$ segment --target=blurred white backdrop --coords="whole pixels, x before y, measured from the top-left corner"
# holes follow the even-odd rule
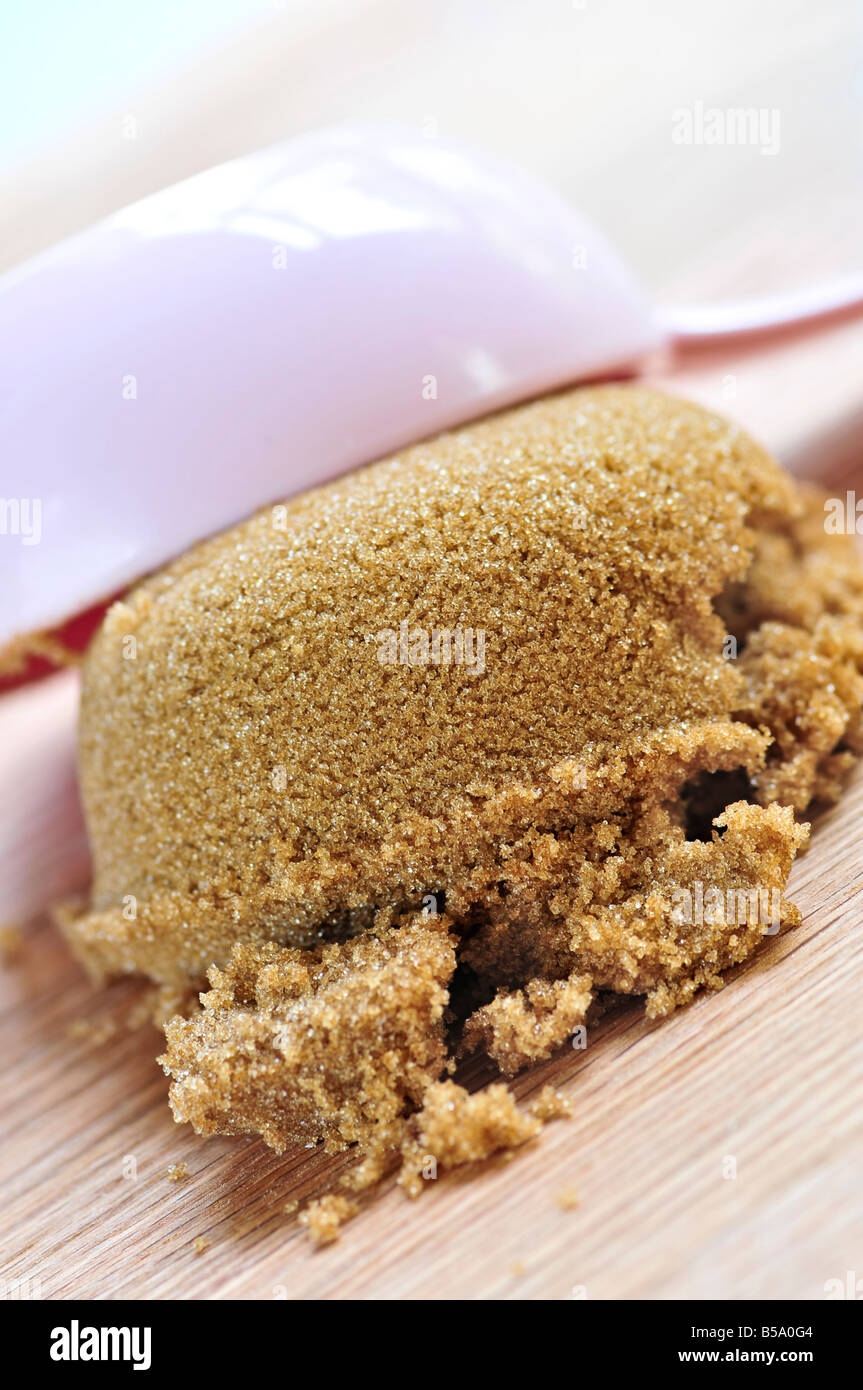
[[[521,163],[560,188],[605,230],[651,290],[672,300],[696,292],[786,287],[859,268],[863,219],[863,6],[856,0],[728,0],[721,6],[694,5],[691,0],[439,0],[433,7],[399,0],[154,0],[131,6],[104,0],[47,0],[38,6],[5,7],[0,38],[0,270],[132,200],[207,166],[314,126],[354,118],[393,118],[471,140]],[[674,112],[702,108],[747,108],[777,115],[778,148],[767,154],[757,145],[679,144],[673,139]]]

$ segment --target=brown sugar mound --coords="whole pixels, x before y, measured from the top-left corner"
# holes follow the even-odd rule
[[[81,783],[96,869],[90,905],[63,922],[74,949],[95,977],[137,971],[180,993],[211,977],[200,1014],[167,1024],[173,1110],[202,1132],[259,1132],[271,1143],[361,1144],[357,1186],[374,1179],[421,1134],[414,1129],[453,1054],[484,1047],[508,1074],[547,1055],[581,1024],[597,990],[645,995],[650,1014],[665,1014],[751,954],[766,935],[798,920],[782,890],[808,828],[798,820],[814,798],[833,799],[863,745],[863,573],[851,539],[825,535],[821,498],[796,484],[739,428],[698,407],[632,386],[579,390],[474,424],[266,511],[194,550],[111,608],[86,660],[80,738]],[[472,1135],[474,1110],[450,1110]]]
[[[138,970],[165,984],[201,980],[210,963],[225,963],[234,942],[269,939],[305,947],[363,930],[378,907],[418,905],[425,893],[443,891],[473,913],[495,911],[505,892],[551,903],[555,846],[566,843],[592,867],[589,908],[621,893],[620,854],[658,832],[667,842],[686,779],[743,768],[763,802],[835,791],[837,776],[860,746],[861,573],[850,539],[824,535],[819,508],[739,429],[699,408],[632,387],[579,390],[482,422],[273,508],[197,548],[112,607],[86,658],[80,737],[81,781],[96,870],[91,905],[65,926],[74,947],[95,974]],[[467,630],[483,634],[482,661],[458,662],[433,636]],[[736,660],[725,648],[730,633],[740,646]],[[560,959],[560,975],[578,963]]]

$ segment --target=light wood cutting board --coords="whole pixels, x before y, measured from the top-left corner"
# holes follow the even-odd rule
[[[44,918],[28,925],[18,959],[1,976],[0,1295],[40,1292],[44,1298],[534,1298],[824,1297],[827,1281],[863,1276],[863,873],[863,773],[854,777],[842,805],[817,820],[811,849],[792,870],[791,895],[803,911],[803,926],[765,944],[756,959],[730,976],[727,987],[657,1025],[646,1024],[639,1003],[622,1003],[592,1030],[586,1053],[568,1050],[513,1083],[524,1101],[551,1081],[571,1098],[575,1112],[511,1159],[438,1180],[413,1204],[390,1184],[369,1195],[336,1245],[316,1250],[283,1205],[328,1190],[340,1161],[306,1150],[277,1159],[259,1142],[199,1139],[173,1123],[166,1103],[167,1081],[154,1061],[161,1040],[153,1029],[70,1038],[81,1018],[100,1024],[122,1014],[132,986],[94,993],[70,959],[55,928]],[[863,323],[832,324],[791,344],[702,358],[684,372],[660,373],[665,383],[736,413],[798,467],[816,457],[827,466],[830,488],[863,487],[863,445],[859,425]],[[190,1177],[172,1183],[167,1168],[186,1163]],[[0,804],[0,827],[16,817],[15,803]],[[466,1074],[471,1085],[490,1074],[475,1062]],[[732,377],[739,399],[727,399]]]

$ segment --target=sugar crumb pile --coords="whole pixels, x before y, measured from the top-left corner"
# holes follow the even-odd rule
[[[263,512],[195,549],[111,607],[84,663],[79,770],[95,868],[90,903],[63,916],[68,941],[95,978],[142,973],[180,1010],[164,1024],[172,1111],[202,1134],[260,1134],[274,1149],[315,1144],[357,1155],[344,1190],[306,1209],[309,1231],[325,1243],[355,1211],[355,1195],[393,1171],[409,1196],[423,1189],[428,1173],[522,1146],[567,1105],[550,1093],[522,1110],[501,1082],[471,1096],[451,1079],[458,1060],[479,1051],[509,1077],[550,1056],[598,1013],[611,993],[642,995],[652,1018],[672,1011],[799,917],[783,891],[813,803],[835,800],[863,744],[863,573],[851,538],[824,534],[822,496],[793,482],[740,428],[698,407],[630,386],[578,390],[469,426]],[[204,986],[198,1009],[184,1002]]]

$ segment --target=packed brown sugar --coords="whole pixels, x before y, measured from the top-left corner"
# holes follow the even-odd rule
[[[643,995],[654,1017],[683,1004],[798,916],[782,893],[813,802],[835,799],[861,745],[863,575],[850,540],[824,534],[822,498],[792,482],[742,430],[702,409],[633,387],[580,390],[475,424],[259,514],[151,577],[110,610],[85,662],[79,766],[96,871],[89,908],[63,918],[71,945],[95,977],[140,972],[177,999],[209,982],[197,1010],[165,1024],[173,1114],[202,1133],[257,1133],[278,1150],[290,1145],[357,1146],[357,1190],[398,1164],[406,1191],[421,1187],[423,1164],[465,1163],[531,1140],[555,1104],[529,1115],[501,1086],[471,1097],[449,1078],[459,1056],[481,1049],[508,1075],[551,1055],[609,992]],[[341,1195],[310,1212],[311,1231],[328,1240],[355,1206]]]

